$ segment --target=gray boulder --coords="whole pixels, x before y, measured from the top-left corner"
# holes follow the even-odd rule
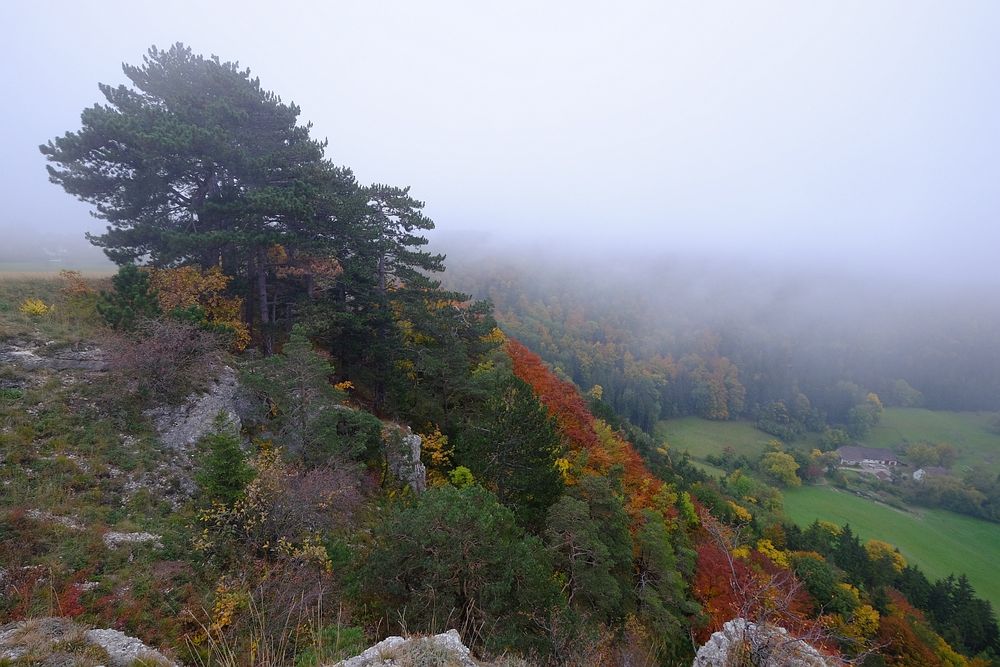
[[[386,424],[383,430],[383,445],[389,469],[396,478],[405,483],[416,493],[420,493],[426,490],[426,469],[420,460],[422,440],[418,434],[414,434],[410,428],[394,424]]]
[[[446,665],[450,667],[478,667],[479,663],[472,658],[470,650],[464,645],[458,632],[453,629],[447,632],[430,637],[405,639],[398,636],[389,637],[356,656],[336,663],[335,667],[407,667],[423,665]]]
[[[835,659],[824,655],[803,640],[791,636],[784,627],[752,623],[740,617],[724,623],[722,630],[714,633],[706,644],[699,648],[692,667],[726,667],[749,664],[759,667],[833,667],[842,664]]]

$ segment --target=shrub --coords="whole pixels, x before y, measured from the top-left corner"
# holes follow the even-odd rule
[[[40,317],[49,314],[53,308],[45,303],[40,299],[36,298],[28,298],[22,302],[19,308],[20,312],[31,317]]]
[[[107,345],[109,369],[109,378],[116,393],[136,400],[143,404],[176,403],[195,390],[203,388],[217,375],[222,353],[217,337],[191,324],[173,320],[145,320],[137,324],[133,335],[120,334],[110,338]]]
[[[307,559],[314,555],[325,562],[329,559],[316,548],[318,538],[347,527],[362,501],[360,473],[354,464],[329,465],[310,469],[283,461],[279,450],[266,446],[251,462],[253,477],[240,497],[231,504],[217,503],[201,514],[201,521],[209,526],[208,542],[201,544],[201,549],[221,552],[233,547],[239,547],[234,553],[243,553],[247,550],[262,555],[292,556]]]

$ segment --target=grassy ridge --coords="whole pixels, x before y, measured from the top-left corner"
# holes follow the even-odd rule
[[[876,538],[895,544],[909,562],[918,565],[932,580],[952,574],[965,573],[980,596],[990,601],[995,609],[1000,609],[1000,579],[997,575],[997,565],[1000,561],[1000,525],[942,510],[922,509],[918,512],[904,512],[828,487],[804,487],[785,491],[785,513],[802,527],[819,519],[841,524],[848,523],[864,540]]]

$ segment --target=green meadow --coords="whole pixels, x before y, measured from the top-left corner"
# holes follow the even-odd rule
[[[961,412],[935,411],[918,408],[887,408],[879,423],[865,440],[865,444],[876,447],[893,447],[905,443],[923,442],[952,444],[960,455],[954,467],[956,471],[971,467],[982,467],[1000,473],[1000,435],[989,431],[990,421],[996,418],[996,413],[984,412]]]
[[[900,449],[911,442],[952,443],[959,455],[954,468],[957,473],[971,467],[984,467],[1000,474],[1000,435],[989,430],[991,421],[997,417],[996,413],[935,411],[917,408],[886,408],[879,424],[861,443],[868,446]],[[754,458],[766,449],[767,442],[774,437],[759,430],[749,421],[709,421],[696,416],[660,421],[657,427],[657,436],[677,451],[687,450],[695,460],[703,460],[705,456],[721,454],[728,445],[739,453]],[[818,439],[817,434],[808,434],[800,440],[786,445],[792,447],[813,447]]]
[[[922,509],[915,511],[902,511],[826,486],[809,486],[785,491],[785,513],[803,528],[818,519],[842,525],[846,523],[863,539],[880,539],[894,544],[909,562],[918,566],[933,580],[952,574],[965,573],[981,597],[990,601],[995,609],[1000,609],[1000,579],[997,575],[997,568],[1000,563],[1000,525],[942,510]]]
[[[675,451],[688,451],[695,460],[703,460],[705,456],[722,454],[726,447],[732,447],[736,452],[753,458],[766,450],[768,442],[776,437],[758,430],[751,421],[713,421],[695,417],[682,418],[660,421],[657,426],[656,434],[659,439],[666,442]],[[790,444],[796,446],[807,443],[807,440]]]

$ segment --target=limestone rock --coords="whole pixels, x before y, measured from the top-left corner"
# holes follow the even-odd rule
[[[414,434],[409,427],[400,426],[395,424],[387,424],[383,430],[383,445],[389,469],[395,477],[409,485],[413,491],[420,493],[426,490],[426,468],[420,460],[422,440],[418,434]]]
[[[66,370],[103,371],[108,367],[103,351],[94,346],[81,345],[70,348],[60,348],[47,355],[42,344],[23,341],[16,341],[0,346],[0,364],[7,363],[19,366],[27,370],[46,368],[59,371]]]
[[[87,641],[102,648],[109,656],[109,665],[126,667],[141,659],[145,665],[156,664],[165,666],[176,665],[160,653],[146,645],[138,639],[126,635],[119,631],[111,629],[93,629],[85,632],[84,636]]]
[[[226,365],[217,378],[204,393],[191,394],[180,406],[166,406],[149,410],[146,414],[152,418],[163,445],[170,449],[181,451],[187,451],[201,438],[215,429],[215,419],[221,412],[224,416],[225,427],[238,435],[242,424],[237,409],[237,395],[239,391],[239,384],[235,370]]]
[[[479,663],[472,658],[470,650],[464,645],[458,632],[454,629],[432,637],[404,639],[398,636],[389,637],[356,656],[336,663],[335,667],[398,667],[422,665],[446,665],[450,667],[478,667]]]
[[[161,537],[147,532],[123,532],[109,531],[103,535],[103,540],[106,546],[110,549],[116,549],[126,545],[149,544],[155,548],[162,548]]]
[[[822,654],[804,641],[793,637],[782,627],[755,624],[742,618],[736,618],[724,624],[722,630],[714,633],[706,644],[699,648],[692,667],[727,667],[740,664],[753,664],[762,667],[835,667],[841,663]]]
[[[0,626],[0,661],[9,661],[13,664],[88,667],[103,665],[114,667],[125,667],[141,660],[142,664],[166,667],[179,667],[177,663],[135,638],[112,629],[87,629],[66,618],[51,617],[15,622]]]
[[[239,437],[242,425],[239,410],[241,390],[235,369],[223,367],[217,379],[211,383],[206,391],[189,395],[182,404],[175,406],[163,406],[149,410],[145,413],[153,422],[162,445],[163,458],[154,471],[148,471],[126,483],[126,495],[130,496],[142,489],[146,489],[177,506],[186,499],[194,496],[198,488],[194,480],[194,463],[196,444],[202,437],[217,430],[216,417],[221,413],[223,417],[223,428]]]

